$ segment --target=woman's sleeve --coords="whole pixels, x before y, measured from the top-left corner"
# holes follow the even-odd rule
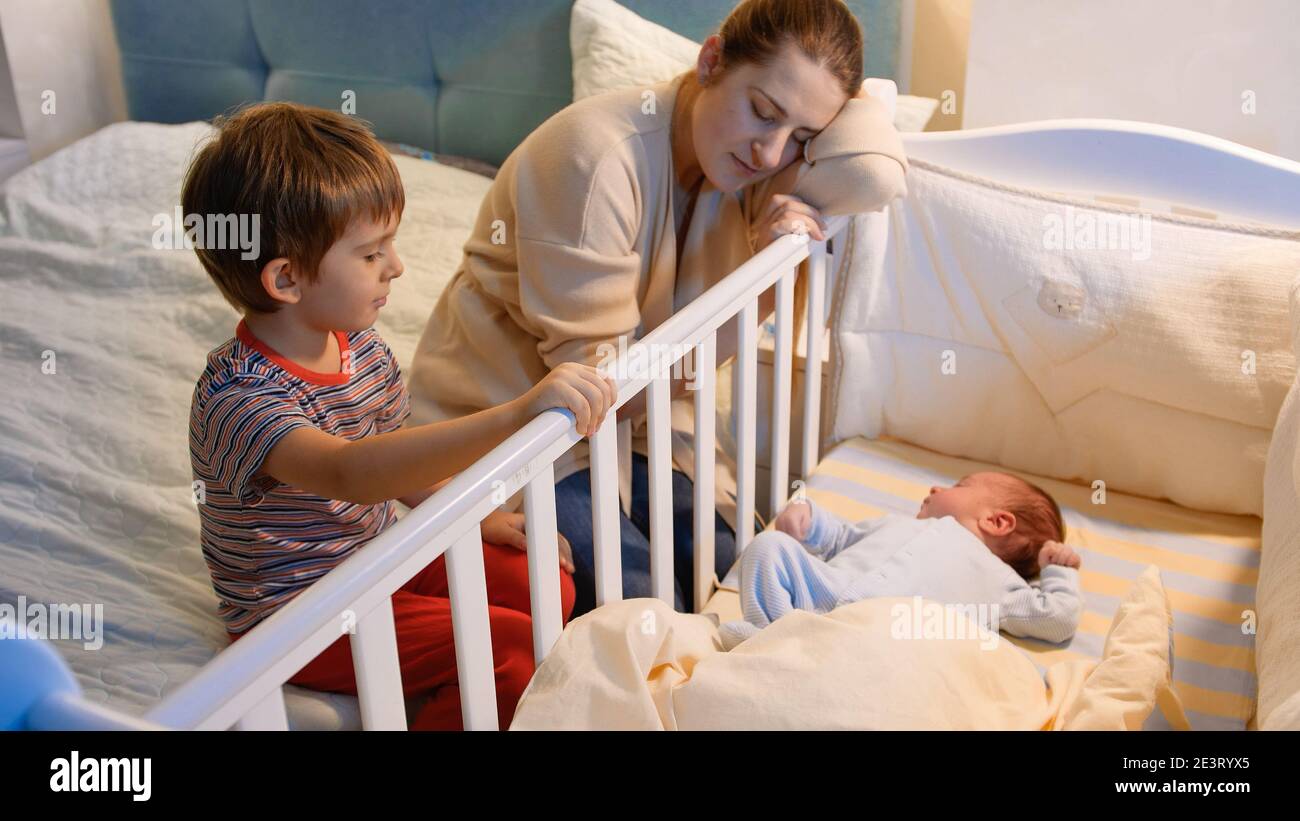
[[[521,180],[516,211],[519,224],[517,256],[520,308],[531,331],[538,337],[537,352],[545,365],[552,369],[565,361],[596,365],[606,356],[605,344],[616,350],[620,336],[627,336],[630,345],[641,321],[638,297],[642,260],[636,248],[640,203],[635,176],[612,151],[592,168],[585,168],[581,158],[555,163],[526,182]]]
[[[879,210],[895,198],[906,194],[905,176],[908,166],[901,139],[883,102],[873,97],[850,99],[827,127],[805,145],[804,155],[778,174],[756,185],[752,196],[747,197],[747,217],[752,230],[773,193],[790,193],[807,202],[827,216],[862,213]]]

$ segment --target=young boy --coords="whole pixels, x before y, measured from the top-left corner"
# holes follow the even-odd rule
[[[248,241],[196,249],[200,261],[227,300],[243,315],[233,338],[210,353],[193,395],[190,431],[191,470],[201,489],[201,544],[232,641],[276,611],[396,520],[394,499],[413,507],[536,415],[554,406],[570,409],[583,433],[593,434],[616,397],[613,383],[588,365],[563,364],[518,399],[456,420],[400,429],[409,412],[407,392],[391,352],[372,327],[403,267],[393,244],[405,203],[402,183],[391,158],[362,122],[338,113],[287,103],[255,105],[217,123],[218,133],[195,156],[183,186],[182,205],[186,215],[257,215],[227,224],[256,226],[258,258],[246,260]],[[432,695],[412,721],[412,729],[450,729],[462,726],[444,561],[440,556],[391,597],[406,697]],[[522,515],[496,512],[482,524],[500,726],[506,728],[534,669]],[[294,684],[330,691],[356,693],[349,642],[344,635],[290,680]],[[574,601],[572,577],[563,573],[562,602],[566,621]]]

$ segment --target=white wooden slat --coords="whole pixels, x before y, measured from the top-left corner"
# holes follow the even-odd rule
[[[355,633],[349,636],[363,729],[368,730],[407,730],[407,724],[395,625],[390,597],[358,620]]]
[[[736,399],[741,395],[742,379],[742,370],[740,366],[740,358],[738,355],[733,361],[730,368],[731,378],[731,399],[729,414],[731,431],[735,432],[739,431],[741,415],[740,402]],[[739,329],[740,319],[737,323]]]
[[[694,397],[695,428],[694,433],[695,452],[694,459],[693,507],[694,511],[694,610],[699,613],[712,591],[712,583],[715,573],[715,435],[716,411],[716,334],[711,334],[698,344],[695,350]]]
[[[804,380],[804,413],[801,477],[807,482],[819,460],[822,358],[821,346],[824,332],[824,300],[826,289],[826,272],[829,259],[826,242],[816,242],[811,247],[808,268],[809,276],[807,314],[805,318],[807,337]]]
[[[651,565],[651,580],[653,595],[671,607],[675,606],[673,559],[672,503],[671,486],[672,482],[670,396],[671,385],[670,374],[657,374],[648,384],[648,445],[649,449],[648,470]]]
[[[447,550],[445,560],[453,620],[453,631],[463,723],[465,730],[495,730],[499,728],[481,532],[480,526],[474,525]]]
[[[539,665],[559,638],[562,628],[560,581],[554,488],[554,464],[548,463],[536,471],[525,487],[525,515],[528,552],[529,584],[535,661]]]
[[[770,450],[771,460],[769,520],[775,517],[784,506],[789,494],[789,440],[792,372],[794,283],[798,271],[796,266],[783,274],[777,283],[775,347],[773,369],[773,389]]]
[[[752,301],[739,312],[737,361],[733,363],[737,376],[732,402],[738,407],[736,423],[737,471],[737,524],[736,541],[737,551],[743,550],[753,538],[756,488],[757,366],[758,345],[757,302]]]
[[[594,550],[595,599],[598,606],[622,600],[621,539],[621,514],[619,494],[619,467],[617,461],[617,437],[623,425],[630,432],[630,420],[619,423],[613,414],[608,414],[595,436],[591,437],[590,451],[591,459],[591,486]]]
[[[253,708],[246,713],[237,723],[236,727],[240,730],[273,731],[288,731],[288,725],[287,714],[283,697],[282,687],[276,687]]]

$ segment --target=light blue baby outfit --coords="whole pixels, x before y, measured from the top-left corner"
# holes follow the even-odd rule
[[[813,518],[803,543],[781,531],[769,531],[758,535],[742,553],[739,573],[744,622],[730,622],[719,627],[727,650],[795,608],[825,613],[840,605],[868,598],[917,596],[941,603],[959,605],[991,605],[982,611],[995,615],[998,623],[982,625],[988,629],[1055,642],[1066,642],[1075,633],[1082,607],[1078,570],[1058,565],[1042,568],[1039,587],[1033,586],[989,550],[982,541],[952,517],[919,519],[893,513],[851,525],[807,500]]]

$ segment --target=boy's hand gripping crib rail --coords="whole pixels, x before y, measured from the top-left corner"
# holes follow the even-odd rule
[[[390,596],[424,567],[445,552],[464,725],[468,730],[498,728],[480,523],[505,498],[524,488],[534,649],[539,664],[562,632],[553,461],[580,440],[569,412],[554,410],[541,414],[221,654],[149,712],[143,721],[80,704],[62,691],[33,700],[26,723],[34,729],[170,727],[204,729],[289,729],[281,686],[345,632],[349,633],[363,727],[367,729],[406,729],[406,718]],[[694,600],[700,608],[710,595],[713,574],[716,333],[733,316],[740,315],[733,401],[737,427],[737,548],[752,540],[755,507],[758,322],[758,296],[777,285],[770,498],[773,513],[786,501],[793,353],[794,281],[800,262],[810,259],[802,472],[807,477],[818,460],[822,329],[827,275],[827,244],[793,233],[778,239],[626,351],[613,376],[626,374],[628,361],[652,362],[660,371],[615,378],[619,397],[591,442],[591,480],[597,604],[621,599],[622,583],[616,445],[617,408],[648,388],[651,573],[656,597],[673,604],[670,426],[670,368],[683,354],[695,350]],[[841,233],[849,217],[829,217],[827,237]]]

